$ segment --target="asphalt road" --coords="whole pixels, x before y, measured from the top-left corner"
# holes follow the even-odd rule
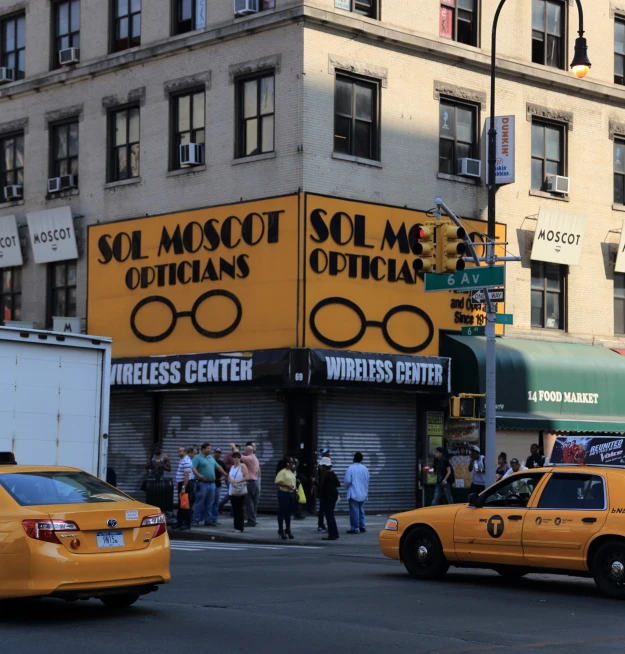
[[[156,652],[224,654],[417,653],[511,652],[546,653],[624,652],[625,632],[622,627],[623,603],[601,597],[590,580],[534,575],[512,582],[487,571],[451,571],[443,582],[417,582],[409,578],[400,564],[381,558],[376,549],[343,539],[320,548],[223,544],[176,542],[172,554],[172,584],[143,599],[128,611],[113,614],[97,601],[68,604],[53,600],[0,604],[0,650],[1,654],[65,652],[93,654],[152,654]]]

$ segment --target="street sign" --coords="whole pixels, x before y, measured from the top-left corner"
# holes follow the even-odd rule
[[[489,289],[488,294],[491,302],[503,302],[505,299],[505,291],[502,287],[501,289]],[[483,288],[473,292],[471,297],[474,304],[484,304],[486,300],[485,299],[485,294]]]
[[[496,324],[508,325],[512,325],[513,323],[513,315],[511,314],[497,314],[496,317]]]
[[[470,327],[462,327],[461,332],[462,336],[485,336],[486,332],[486,326],[472,326]]]
[[[469,290],[487,287],[504,285],[504,266],[496,266],[492,267],[478,267],[450,274],[425,274],[425,292],[452,290]]]

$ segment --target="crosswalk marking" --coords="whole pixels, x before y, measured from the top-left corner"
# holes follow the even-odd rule
[[[172,550],[179,551],[197,552],[209,550],[238,551],[244,551],[252,549],[270,550],[305,549],[320,549],[316,546],[286,545],[266,545],[251,543],[225,543],[201,541],[172,540],[170,546]]]

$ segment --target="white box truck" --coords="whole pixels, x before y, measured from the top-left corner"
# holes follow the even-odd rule
[[[5,327],[0,327],[0,452],[12,451],[18,464],[29,465],[57,465],[77,467],[101,478],[106,479],[110,387],[111,339],[91,336]]]

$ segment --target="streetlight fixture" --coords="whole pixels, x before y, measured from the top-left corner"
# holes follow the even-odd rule
[[[495,250],[496,167],[497,158],[496,147],[497,130],[495,120],[496,63],[496,40],[499,17],[506,0],[500,0],[493,20],[491,50],[490,121],[488,136],[488,241],[487,262],[490,267],[496,264]],[[488,299],[488,293],[486,293],[487,320],[486,325],[486,357],[485,410],[486,452],[489,457],[494,457],[496,450],[496,345],[495,328],[496,316],[493,305]],[[583,9],[580,0],[576,0],[579,17],[578,37],[575,42],[574,55],[571,65],[574,76],[579,79],[585,78],[592,66],[587,53],[587,42],[583,35]],[[495,482],[495,466],[489,465],[486,472],[486,482],[489,486]]]

